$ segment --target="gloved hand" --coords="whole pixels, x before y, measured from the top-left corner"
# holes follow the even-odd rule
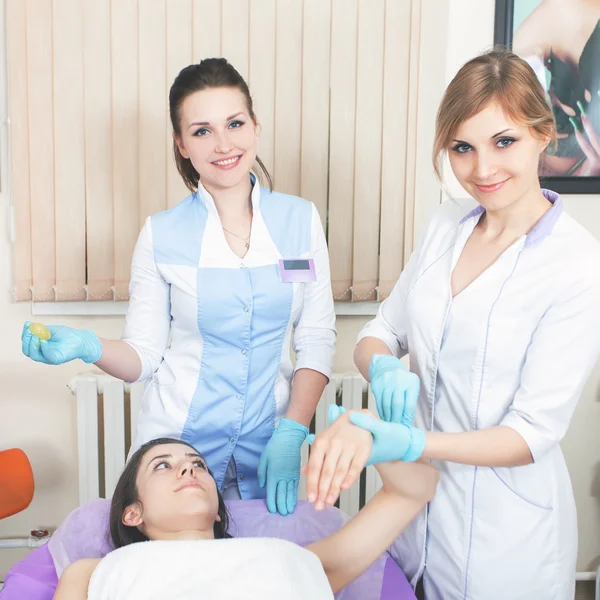
[[[297,493],[300,476],[301,458],[301,447],[308,434],[308,428],[291,419],[282,418],[261,456],[258,468],[258,479],[261,487],[267,486],[266,497],[268,510],[272,513],[278,512],[283,516],[293,513],[297,502]]]
[[[355,425],[371,432],[373,436],[373,443],[371,453],[367,465],[399,460],[410,462],[417,460],[423,453],[426,441],[425,431],[399,423],[390,423],[376,419],[364,413],[356,412],[350,415],[350,421]]]
[[[417,375],[408,371],[399,359],[390,355],[380,355],[374,354],[369,365],[369,375],[371,382],[371,388],[375,398],[379,415],[381,419],[388,422],[401,423],[407,426],[412,426],[420,389],[420,380]]]
[[[90,330],[80,330],[64,326],[47,326],[51,336],[49,340],[42,340],[36,335],[31,334],[29,330],[30,321],[26,321],[22,331],[22,353],[35,361],[53,365],[58,365],[78,358],[87,363],[95,363],[102,357],[102,345],[98,337]]]

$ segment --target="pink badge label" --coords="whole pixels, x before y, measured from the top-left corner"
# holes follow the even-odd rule
[[[282,282],[289,282],[293,283],[310,282],[316,281],[317,278],[313,258],[309,259],[280,259],[279,262],[280,277]]]

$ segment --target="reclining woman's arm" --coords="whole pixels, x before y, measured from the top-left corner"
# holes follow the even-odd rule
[[[88,596],[88,587],[93,572],[101,559],[80,559],[68,566],[61,576],[52,600],[87,600]]]
[[[362,510],[338,531],[332,535],[306,547],[319,557],[334,593],[346,586],[369,568],[387,549],[425,505],[433,498],[439,477],[437,470],[428,463],[423,461],[408,463],[398,462],[380,463],[375,467],[382,479],[383,487]],[[343,414],[335,421],[339,428],[345,430],[347,436],[353,427],[358,430],[348,419],[349,414]],[[362,432],[355,431],[357,438],[370,445],[371,439],[365,440]],[[331,449],[335,453],[335,445]],[[311,467],[309,460],[309,472]]]

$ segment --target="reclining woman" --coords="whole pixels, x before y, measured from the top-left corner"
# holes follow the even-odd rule
[[[202,456],[191,446],[180,440],[161,438],[145,443],[130,459],[117,485],[111,506],[110,524],[115,550],[103,559],[85,559],[71,564],[63,573],[54,596],[55,600],[105,600],[167,598],[174,600],[195,599],[200,591],[203,598],[234,599],[295,598],[328,599],[364,572],[389,546],[405,527],[434,495],[438,479],[437,471],[427,463],[386,462],[376,465],[384,486],[363,509],[336,533],[304,548],[283,540],[263,538],[231,538],[228,533],[229,518],[222,497]],[[331,458],[349,465],[364,463],[365,457],[377,457],[376,441],[370,433],[351,424],[350,413],[343,413],[317,439],[317,449],[305,470],[316,471],[326,480],[331,474]]]

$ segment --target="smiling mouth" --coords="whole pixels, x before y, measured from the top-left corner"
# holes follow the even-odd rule
[[[220,168],[230,168],[238,164],[240,160],[242,155],[232,157],[212,162],[212,164]]]
[[[504,181],[493,184],[483,185],[479,184],[475,184],[478,189],[483,192],[492,192],[496,191],[502,187],[508,180],[504,180]]]

